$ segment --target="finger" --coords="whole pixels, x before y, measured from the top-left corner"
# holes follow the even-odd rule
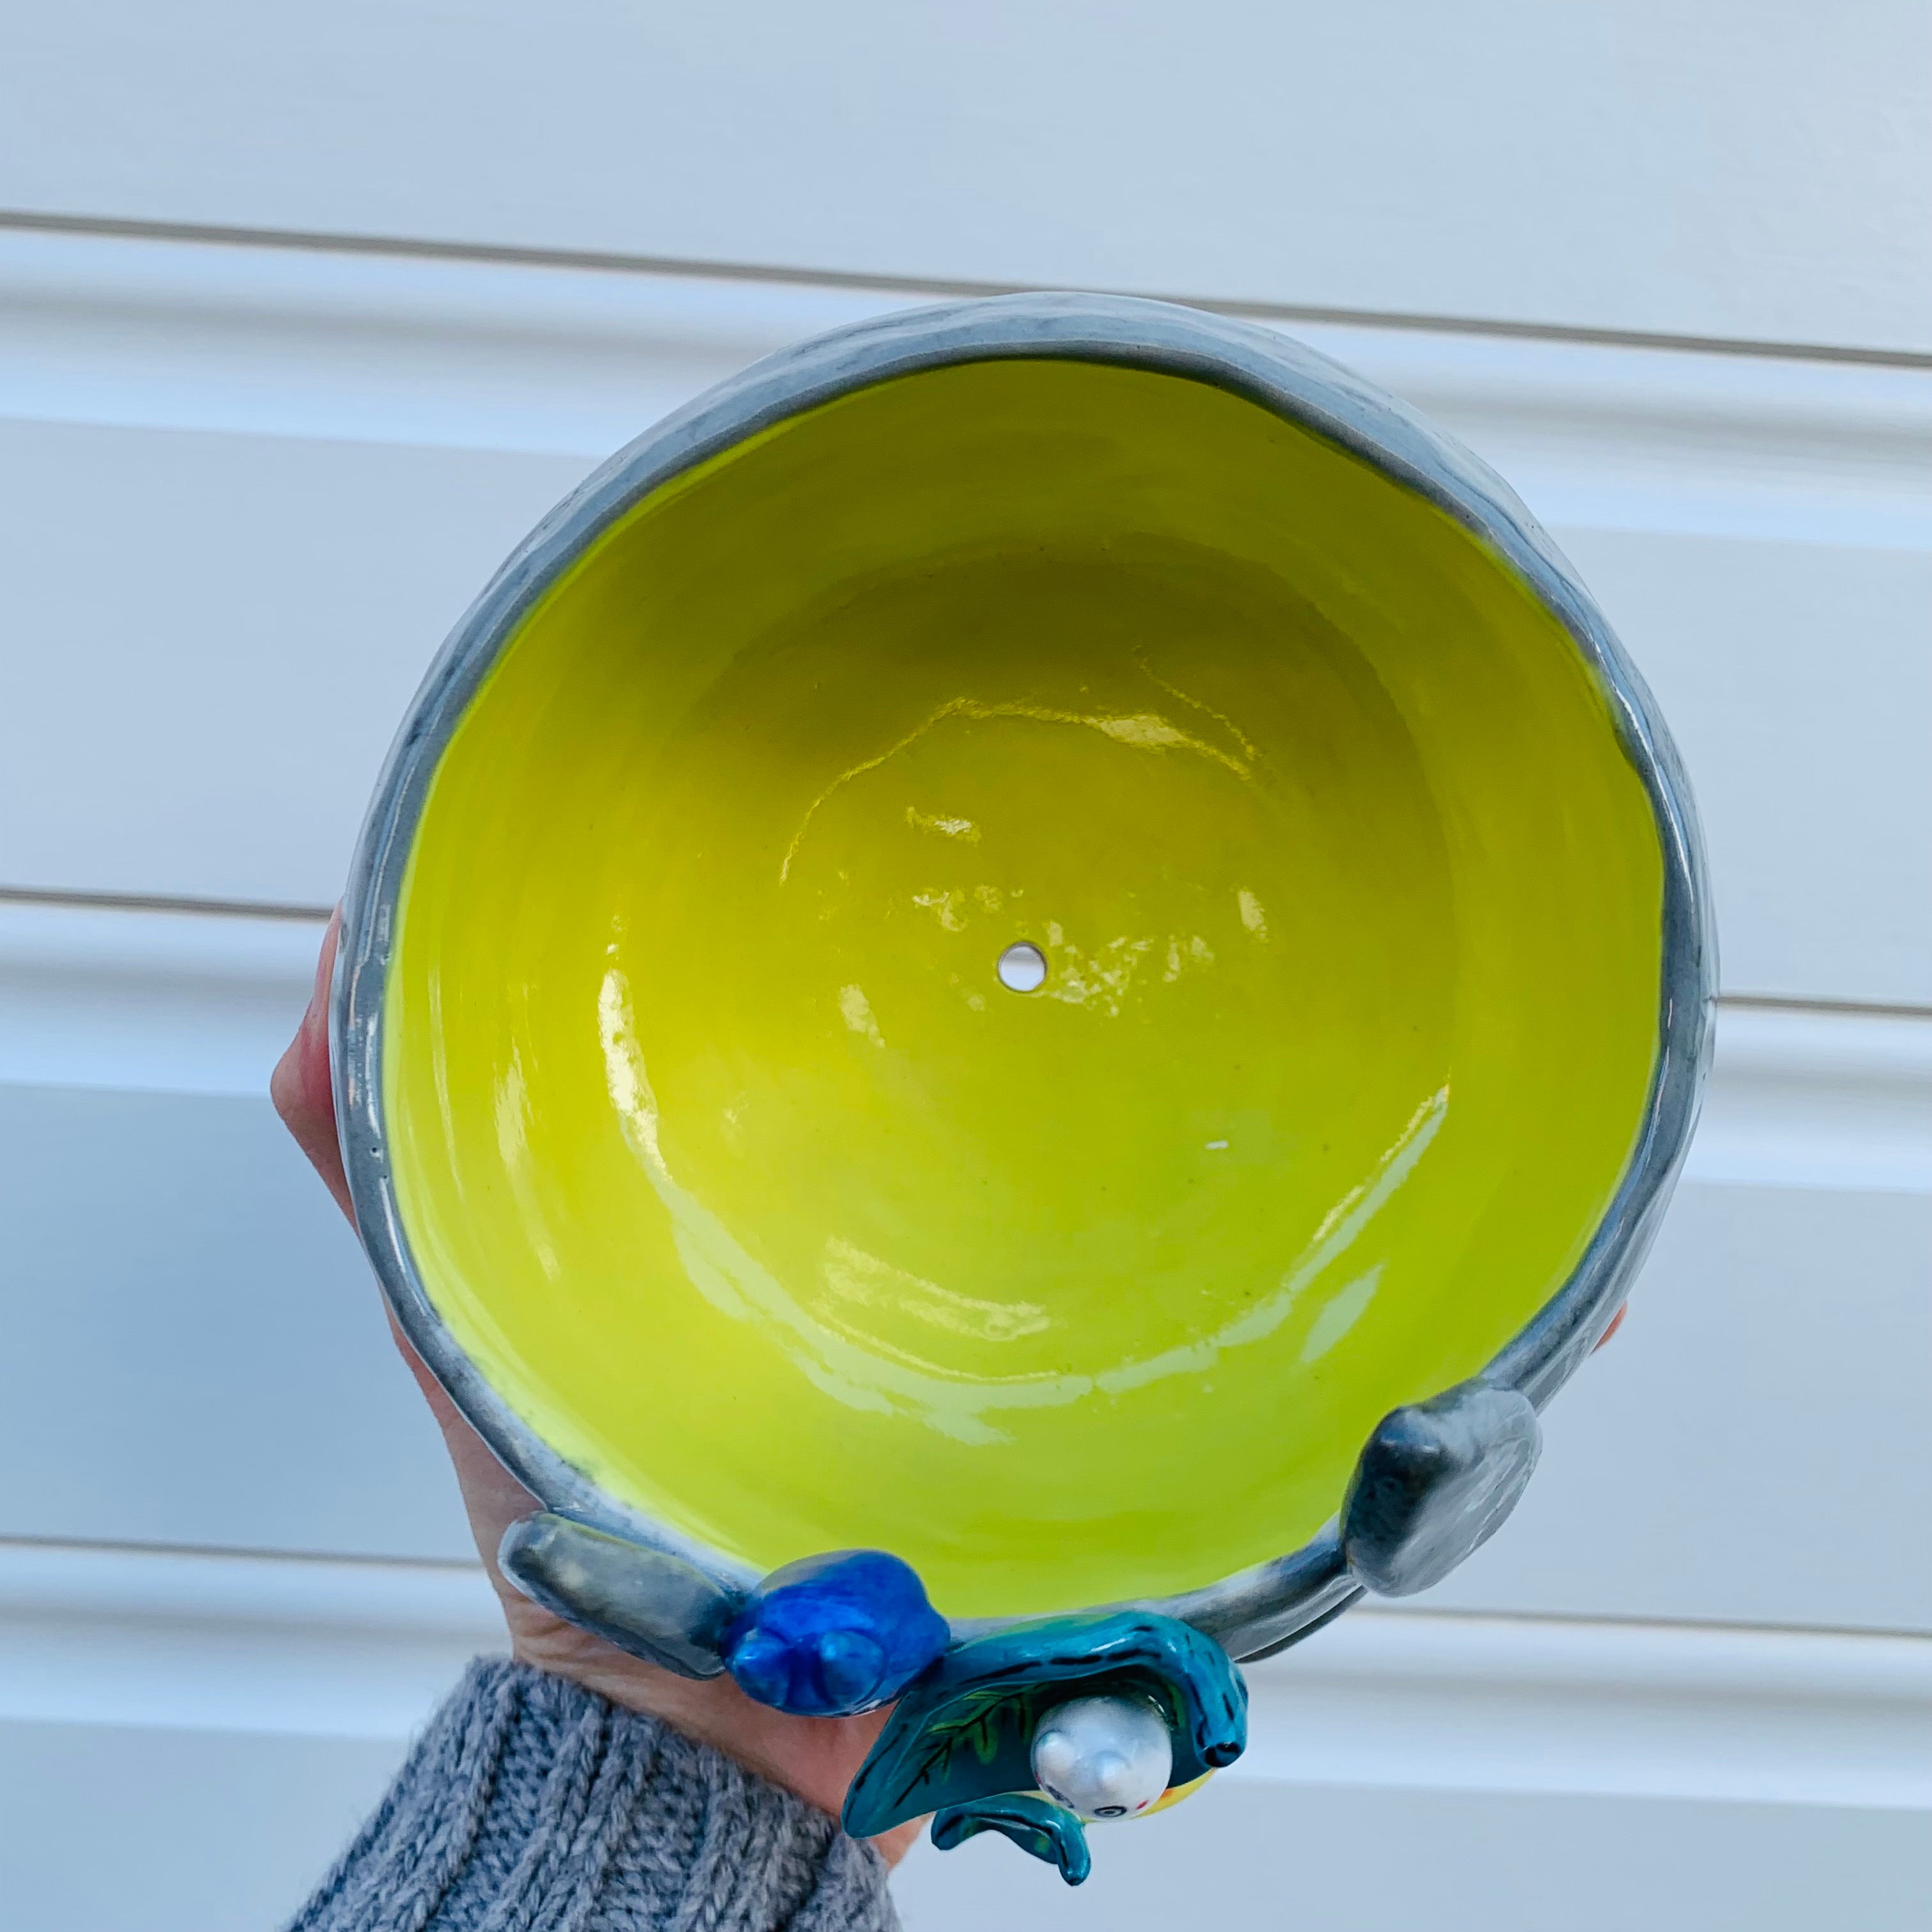
[[[328,1029],[329,994],[340,928],[339,907],[328,923],[322,942],[310,1001],[293,1039],[274,1068],[270,1082],[270,1096],[281,1119],[346,1216],[354,1218],[337,1133],[329,1058]]]
[[[1620,1306],[1611,1322],[1594,1346],[1592,1352],[1604,1347],[1615,1336],[1623,1324],[1628,1312],[1628,1303]]]
[[[440,1429],[457,1477],[481,1556],[495,1580],[497,1549],[505,1529],[542,1508],[541,1502],[511,1474],[460,1411],[392,1317],[390,1325],[392,1340],[416,1381]]]
[[[889,1868],[895,1867],[902,1861],[930,1822],[930,1814],[894,1827],[885,1833],[874,1837],[869,1842],[878,1850]]]

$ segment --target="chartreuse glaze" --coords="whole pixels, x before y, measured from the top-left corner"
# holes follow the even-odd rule
[[[875,1546],[909,1560],[949,1614],[1030,1614],[1181,1592],[1297,1547],[1336,1510],[1357,1450],[1382,1414],[1474,1372],[1564,1282],[1618,1183],[1644,1110],[1658,1036],[1662,866],[1652,810],[1593,680],[1557,622],[1495,555],[1430,503],[1337,446],[1205,382],[1083,362],[975,363],[884,382],[778,424],[646,497],[533,609],[448,744],[415,833],[386,994],[384,1095],[398,1202],[423,1282],[457,1341],[529,1426],[616,1497],[760,1571],[820,1550]],[[1046,985],[1010,992],[994,966],[1017,940],[1046,954]]]

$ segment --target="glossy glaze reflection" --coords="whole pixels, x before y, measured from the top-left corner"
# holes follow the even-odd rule
[[[972,364],[880,385],[781,424],[656,494],[605,536],[534,611],[449,743],[416,831],[388,984],[385,1085],[397,1197],[429,1294],[462,1347],[534,1430],[617,1497],[760,1570],[825,1549],[881,1547],[912,1562],[947,1613],[1020,1615],[1182,1590],[1293,1548],[1335,1511],[1356,1451],[1382,1414],[1472,1373],[1562,1283],[1617,1184],[1643,1110],[1656,1038],[1661,867],[1651,808],[1574,646],[1514,578],[1442,514],[1352,457],[1229,394],[1185,380],[1076,362]],[[1007,991],[998,962],[1023,941],[1047,962],[1036,992]]]

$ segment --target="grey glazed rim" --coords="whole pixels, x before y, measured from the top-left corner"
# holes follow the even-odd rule
[[[444,1326],[423,1287],[398,1209],[387,1159],[381,1075],[383,992],[400,883],[430,780],[458,722],[526,614],[592,538],[661,484],[777,422],[880,380],[958,363],[1012,358],[1085,360],[1189,377],[1220,386],[1326,437],[1428,500],[1497,551],[1564,626],[1606,696],[1623,746],[1645,785],[1658,826],[1664,874],[1658,1054],[1642,1130],[1622,1183],[1572,1276],[1483,1372],[1485,1379],[1521,1390],[1540,1408],[1607,1328],[1654,1238],[1694,1126],[1709,1051],[1716,960],[1700,830],[1682,763],[1647,688],[1566,561],[1502,479],[1460,446],[1360,376],[1274,331],[1177,306],[1127,298],[1045,293],[948,303],[844,328],[767,357],[668,417],[602,465],[524,538],[454,628],[428,674],[380,778],[352,864],[332,996],[331,1037],[339,1136],[360,1234],[397,1322],[439,1381],[502,1462],[548,1508],[692,1562],[728,1591],[748,1588],[758,1574],[616,1501],[541,1440],[490,1387]],[[1286,1557],[1147,1606],[1191,1623],[1240,1658],[1293,1641],[1359,1595],[1332,1527]],[[998,1618],[956,1622],[958,1636],[997,1627]]]

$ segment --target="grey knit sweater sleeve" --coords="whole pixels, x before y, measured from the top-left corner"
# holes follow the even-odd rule
[[[833,1820],[653,1719],[627,1712],[575,1684],[505,1660],[478,1660],[435,1718],[376,1811],[292,1924],[291,1932],[898,1932],[883,1862],[872,1847],[844,1835]]]

